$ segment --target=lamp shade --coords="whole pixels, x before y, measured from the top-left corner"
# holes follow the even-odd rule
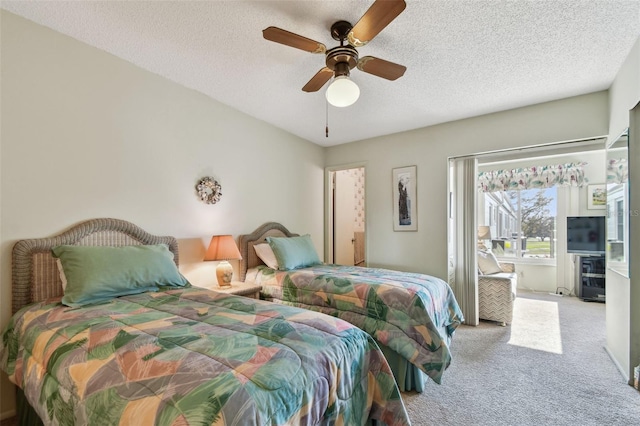
[[[478,240],[488,240],[492,239],[491,234],[490,227],[488,226],[479,226],[478,229]]]
[[[242,259],[241,255],[235,242],[231,235],[218,235],[212,237],[208,248],[204,258],[205,261],[211,261],[234,260]]]
[[[224,288],[230,287],[233,274],[233,269],[227,260],[236,260],[242,258],[237,246],[231,235],[220,235],[216,236],[213,236],[210,243],[204,258],[205,261],[220,261],[216,268],[216,276],[219,287]]]
[[[333,82],[328,87],[325,95],[328,102],[332,105],[338,107],[346,107],[351,105],[357,101],[360,94],[360,90],[356,83],[350,80],[348,76],[344,75],[333,78]]]

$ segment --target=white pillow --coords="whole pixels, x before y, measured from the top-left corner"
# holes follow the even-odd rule
[[[265,264],[269,268],[277,270],[278,268],[278,263],[275,255],[272,249],[268,243],[260,243],[262,244],[257,244],[253,246],[255,251],[257,255]]]
[[[477,256],[477,260],[478,266],[482,274],[486,275],[498,273],[502,272],[502,270],[497,259],[494,254],[490,252],[478,251]]]
[[[59,273],[60,280],[61,280],[63,292],[64,291],[66,290],[67,282],[66,276],[64,272],[63,266],[61,261],[60,258],[56,258],[56,262]]]

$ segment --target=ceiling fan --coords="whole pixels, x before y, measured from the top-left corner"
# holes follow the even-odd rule
[[[341,44],[328,50],[324,44],[285,30],[271,26],[263,30],[263,37],[268,40],[303,50],[311,53],[326,54],[325,66],[312,77],[302,89],[306,92],[315,92],[322,88],[333,76],[334,80],[326,91],[327,100],[333,105],[342,107],[352,105],[359,98],[359,87],[349,79],[350,70],[356,67],[360,70],[370,74],[390,80],[395,80],[402,76],[406,70],[405,66],[371,56],[359,58],[357,48],[366,45],[405,9],[406,5],[405,0],[376,0],[353,27],[348,21],[337,21],[331,27],[331,37]]]

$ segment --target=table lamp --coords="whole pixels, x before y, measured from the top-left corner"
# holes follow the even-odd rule
[[[481,249],[487,249],[487,248],[484,243],[485,240],[491,240],[492,238],[490,228],[489,226],[479,226],[478,229],[478,237],[477,235],[478,243],[478,248]]]
[[[228,260],[237,260],[242,259],[241,255],[233,238],[231,235],[217,235],[212,237],[208,248],[204,258],[205,261],[219,261],[216,270],[216,276],[219,287],[224,288],[230,287],[233,274],[233,269]]]

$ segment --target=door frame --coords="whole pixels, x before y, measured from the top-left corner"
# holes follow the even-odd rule
[[[333,177],[335,172],[345,170],[363,168],[365,177],[364,194],[365,203],[364,207],[365,211],[365,240],[364,244],[365,254],[365,259],[367,259],[367,240],[366,233],[368,217],[367,212],[367,182],[366,178],[367,172],[366,162],[355,162],[342,165],[332,166],[325,167],[325,232],[324,245],[325,249],[324,258],[326,263],[333,263],[334,257],[333,242],[334,227],[333,212],[334,206],[333,189]]]

